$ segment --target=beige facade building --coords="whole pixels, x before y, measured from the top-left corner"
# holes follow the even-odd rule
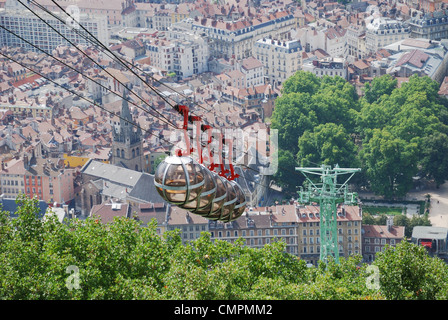
[[[86,39],[78,33],[75,26],[72,27],[67,21],[68,17],[65,13],[57,13],[57,18],[42,11],[37,11],[39,18],[22,6],[12,8],[0,9],[0,24],[18,36],[4,30],[0,30],[0,44],[12,47],[24,47],[25,49],[39,52],[40,51],[32,46],[35,46],[46,52],[51,53],[57,46],[70,44],[70,42],[79,45],[90,45],[90,41]],[[107,27],[107,21],[105,16],[91,16],[81,12],[79,15],[79,23],[104,45],[108,46],[109,35]],[[56,32],[43,21],[39,17],[45,20],[49,24],[59,32]],[[64,40],[60,35],[69,40]],[[24,38],[27,42],[19,38]],[[61,11],[58,8],[57,12]]]
[[[22,101],[16,101],[12,103],[4,103],[0,104],[0,109],[11,110],[15,116],[24,117],[32,117],[34,118],[39,117],[43,117],[52,118],[53,111],[51,107],[44,105],[38,104],[33,101],[28,102]]]
[[[240,237],[245,238],[247,246],[259,248],[274,241],[283,240],[286,244],[286,252],[296,255],[313,265],[318,263],[320,255],[320,229],[319,206],[299,206],[294,204],[248,209],[245,214],[234,222],[225,224],[220,222],[210,221],[209,230],[213,239],[219,239],[233,242]],[[362,255],[361,223],[362,213],[359,206],[338,206],[338,213],[337,222],[339,253],[340,257],[348,257],[352,255]]]
[[[253,46],[256,41],[262,38],[272,37],[283,41],[289,37],[291,31],[296,24],[296,20],[294,16],[285,11],[279,11],[268,16],[264,16],[250,20],[239,20],[234,22],[222,21],[217,21],[213,19],[198,19],[189,21],[192,29],[204,34],[205,37],[208,38],[212,57],[218,58],[235,59],[239,60],[251,56],[253,51]]]
[[[350,24],[347,29],[346,35],[347,45],[347,55],[353,58],[353,60],[359,59],[363,59],[366,55],[365,48],[365,38],[366,40],[365,31],[365,26],[357,24]]]
[[[299,40],[284,41],[267,38],[263,38],[254,43],[253,54],[265,67],[264,73],[270,84],[280,84],[301,69],[302,61],[302,47]]]
[[[386,18],[375,18],[370,21],[366,26],[366,49],[368,53],[374,53],[383,47],[403,39],[409,38],[411,34],[410,27],[406,25],[399,21]]]

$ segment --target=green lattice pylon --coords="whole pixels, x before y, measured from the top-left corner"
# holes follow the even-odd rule
[[[303,204],[317,202],[320,207],[319,219],[320,217],[320,260],[327,264],[330,256],[339,264],[339,251],[337,225],[337,206],[339,203],[350,204],[355,204],[357,201],[357,193],[348,193],[348,182],[355,173],[362,169],[356,168],[340,168],[337,164],[332,170],[330,166],[323,165],[319,168],[303,168],[299,167],[294,169],[303,173],[307,179],[306,190],[300,186],[299,197],[299,202]],[[344,174],[351,174],[349,178],[342,184],[337,184],[337,177]],[[316,183],[311,180],[307,174],[318,175],[321,177],[321,183]]]

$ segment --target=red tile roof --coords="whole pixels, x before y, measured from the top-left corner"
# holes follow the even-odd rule
[[[363,225],[362,228],[364,231],[364,237],[373,238],[391,238],[400,239],[404,238],[404,233],[405,227],[401,226],[392,226],[390,230],[388,230],[387,226],[373,225]]]
[[[418,68],[422,68],[425,62],[429,59],[429,55],[428,55],[422,51],[416,49],[412,51],[401,56],[396,65],[396,66],[400,66],[408,63]]]

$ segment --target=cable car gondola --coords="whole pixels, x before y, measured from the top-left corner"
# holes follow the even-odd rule
[[[169,156],[164,159],[157,168],[154,178],[154,182],[156,189],[163,199],[173,204],[180,206],[193,202],[199,197],[204,186],[205,181],[204,175],[205,177],[204,167],[190,157]]]

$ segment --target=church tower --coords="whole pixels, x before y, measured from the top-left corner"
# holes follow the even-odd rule
[[[131,115],[127,100],[127,96],[125,93],[122,105],[120,116],[120,127],[115,129],[113,133],[112,154],[112,164],[114,164],[129,169],[137,171],[143,171],[143,148],[142,133],[140,128],[135,129],[133,117]]]

